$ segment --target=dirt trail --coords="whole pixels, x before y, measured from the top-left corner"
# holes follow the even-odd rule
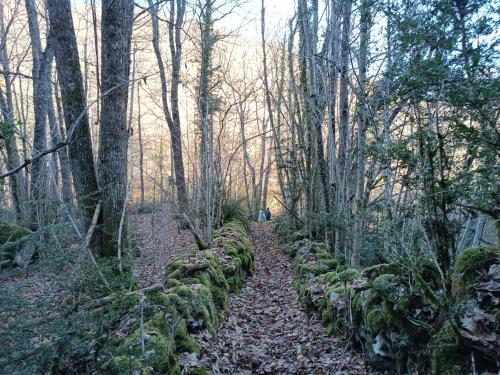
[[[253,225],[252,237],[256,253],[256,270],[253,276],[248,279],[241,293],[231,297],[229,310],[225,313],[223,322],[220,328],[218,341],[211,340],[205,336],[205,349],[201,359],[195,362],[213,374],[366,374],[363,362],[359,356],[346,349],[345,344],[338,342],[335,338],[327,336],[316,315],[302,309],[298,300],[298,296],[292,285],[292,271],[289,257],[277,248],[278,240],[269,223],[259,223]]]

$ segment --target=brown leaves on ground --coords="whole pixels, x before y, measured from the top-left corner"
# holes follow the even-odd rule
[[[134,271],[141,287],[147,287],[163,281],[165,265],[174,259],[188,253],[196,246],[192,234],[187,230],[179,230],[177,221],[172,217],[171,212],[166,209],[162,209],[151,212],[140,213],[140,211],[130,215],[129,221],[130,231],[133,236],[132,240],[137,247],[140,256],[134,264]]]
[[[199,360],[193,355],[186,355],[180,360],[185,366],[203,367],[213,374],[366,374],[362,359],[342,343],[332,337],[327,336],[317,317],[313,313],[304,311],[299,303],[297,294],[292,285],[293,277],[289,257],[275,247],[278,243],[278,239],[272,231],[270,223],[253,224],[253,238],[256,254],[256,272],[248,281],[240,294],[232,296],[229,309],[220,328],[218,340],[213,340],[205,333],[200,333],[197,338],[204,343],[205,348]]]

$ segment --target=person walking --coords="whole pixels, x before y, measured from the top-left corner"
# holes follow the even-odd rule
[[[269,207],[267,207],[266,212],[266,221],[270,221],[272,219],[272,215]]]
[[[258,218],[258,222],[265,222],[267,217],[266,212],[267,211],[263,208],[261,208],[259,212]]]

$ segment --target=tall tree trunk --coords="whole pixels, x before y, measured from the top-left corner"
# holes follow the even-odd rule
[[[349,120],[349,95],[348,91],[349,77],[349,63],[350,49],[349,45],[351,21],[352,0],[343,0],[342,13],[343,11],[343,19],[340,56],[341,64],[341,71],[339,91],[339,104],[340,108],[339,129],[338,165],[339,185],[337,188],[337,210],[345,222],[340,224],[347,224],[347,201],[348,197],[347,188],[347,148]],[[345,251],[345,231],[348,226],[344,225],[336,233],[335,252]]]
[[[138,83],[137,90],[138,111],[137,118],[138,132],[139,152],[139,166],[140,184],[141,202],[141,206],[143,206],[145,202],[145,196],[144,173],[144,154],[142,132],[141,105],[140,86]],[[160,198],[163,194],[163,168],[160,163],[160,177],[161,181],[160,186]],[[162,160],[163,155],[160,155],[160,160]],[[164,147],[161,143],[161,149]],[[162,199],[159,200],[162,202]]]
[[[212,132],[213,130],[212,115],[214,110],[210,87],[210,82],[212,74],[212,55],[214,42],[212,13],[214,0],[206,0],[202,6],[200,23],[201,41],[201,59],[199,88],[198,99],[198,108],[200,116],[200,124],[201,138],[200,142],[201,188],[205,193],[203,197],[206,221],[206,234],[208,239],[211,239],[213,227],[213,197],[214,189],[213,178],[214,172]]]
[[[33,0],[26,0],[25,2],[27,11],[33,61],[32,65],[33,87],[34,116],[35,120],[33,135],[33,145],[32,154],[35,155],[46,149],[47,145],[46,139],[47,135],[47,116],[48,98],[50,94],[50,75],[53,56],[52,42],[50,32],[47,38],[46,50],[42,53],[38,16]],[[30,189],[30,193],[32,202],[32,209],[30,226],[35,230],[45,220],[45,214],[42,207],[48,203],[44,201],[47,197],[47,174],[44,170],[46,167],[46,158],[42,157],[34,160],[32,164]]]
[[[305,100],[305,104],[307,105],[310,119],[314,132],[316,159],[323,196],[324,209],[327,213],[330,209],[330,191],[328,181],[328,174],[326,161],[324,155],[324,147],[322,127],[322,110],[320,104],[320,93],[318,87],[318,69],[316,61],[317,49],[318,1],[314,0],[311,7],[312,20],[309,22],[309,17],[303,16],[301,20],[302,33],[304,41],[304,47],[306,55],[308,68],[308,96]],[[302,4],[302,11],[307,14],[307,1],[301,0]]]
[[[2,115],[6,128],[2,136],[4,140],[6,155],[6,169],[8,170],[19,165],[19,157],[15,134],[15,126],[13,114],[12,83],[9,74],[10,70],[6,42],[7,37],[4,24],[3,2],[0,2],[0,38],[3,42],[0,49],[0,56],[5,87],[5,92],[0,92],[0,104]],[[23,215],[22,205],[23,195],[24,179],[22,173],[14,174],[9,177],[9,185],[13,206],[16,216],[18,222],[22,221]]]
[[[281,150],[281,143],[279,134],[279,130],[276,125],[273,113],[273,108],[271,98],[271,90],[269,82],[268,69],[265,35],[265,11],[264,0],[261,0],[261,40],[263,72],[263,77],[265,100],[265,104],[268,114],[270,126],[273,133],[277,166],[278,179],[281,189],[284,194],[285,201],[288,205],[288,198],[286,193],[285,184],[284,168],[285,166],[284,159]]]
[[[160,46],[160,34],[158,20],[158,4],[154,4],[153,0],[147,0],[150,8],[153,33],[152,42],[159,69],[162,94],[162,101],[164,116],[170,131],[171,139],[172,161],[174,166],[175,182],[179,209],[184,213],[189,212],[188,201],[188,196],[185,178],[182,145],[182,135],[178,104],[178,88],[180,81],[180,72],[182,52],[181,32],[184,20],[185,6],[185,0],[172,0],[170,6],[169,43],[172,61],[172,77],[170,99],[170,106],[168,100],[167,83],[164,64]]]
[[[71,211],[73,204],[72,181],[71,168],[70,161],[67,148],[64,147],[60,149],[59,148],[58,153],[60,165],[61,179],[61,186],[62,198],[67,207]],[[59,138],[60,140],[64,140],[66,137],[66,133],[64,130],[64,115],[62,112],[62,108],[61,99],[59,93],[58,83],[55,87],[55,100],[57,112],[57,122]]]
[[[101,119],[98,173],[102,197],[102,216],[103,244],[101,250],[101,256],[117,256],[122,249],[118,249],[118,244],[126,247],[127,227],[127,220],[124,220],[121,228],[121,218],[126,202],[127,178],[128,131],[127,126],[127,108],[130,55],[134,4],[132,0],[104,0],[102,4],[101,23],[101,70],[101,89],[104,94],[101,105]]]
[[[73,25],[70,0],[48,0],[50,26],[54,36],[54,42],[55,56],[64,114],[64,121],[69,142],[68,146],[70,163],[78,206],[83,214],[85,230],[90,229],[95,209],[100,198],[92,149],[91,137],[85,96],[75,33]],[[101,232],[96,227],[91,245],[93,249],[100,252],[101,240]]]
[[[359,82],[358,95],[358,125],[357,144],[358,148],[357,153],[357,179],[355,203],[355,214],[353,240],[353,247],[351,257],[351,266],[357,268],[360,266],[360,260],[363,241],[364,206],[365,164],[365,126],[367,119],[366,102],[367,98],[366,91],[368,49],[371,20],[371,0],[362,0],[361,7],[360,42],[360,49],[358,63],[359,72],[358,77]]]

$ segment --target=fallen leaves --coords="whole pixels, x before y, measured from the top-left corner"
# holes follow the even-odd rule
[[[192,357],[181,364],[190,367],[201,367],[213,374],[316,374],[366,374],[365,366],[359,355],[346,349],[345,345],[335,338],[327,336],[317,317],[312,313],[304,311],[299,303],[297,294],[292,285],[293,278],[289,257],[278,249],[272,249],[279,240],[272,231],[270,223],[258,223],[253,226],[253,237],[256,253],[256,270],[240,294],[231,297],[229,310],[225,314],[219,333],[218,341],[208,337],[203,333],[199,333],[196,338],[203,344],[204,349],[200,357],[195,361]]]

